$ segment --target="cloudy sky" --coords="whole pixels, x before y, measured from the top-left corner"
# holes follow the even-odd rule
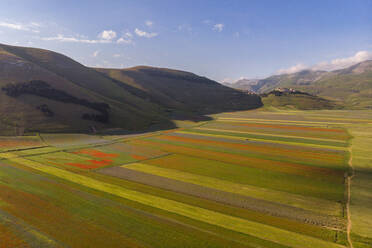
[[[331,70],[341,68],[360,61],[372,58],[372,0],[322,0],[316,1],[278,0],[228,0],[224,1],[212,0],[158,0],[106,1],[82,0],[78,1],[36,0],[1,0],[0,5],[0,43],[43,48],[63,53],[88,66],[121,68],[139,65],[148,65],[173,68],[190,71],[218,80],[234,80],[241,77],[252,78],[260,78],[274,74],[294,72],[305,69]]]

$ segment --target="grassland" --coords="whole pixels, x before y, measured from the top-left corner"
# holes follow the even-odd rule
[[[0,163],[0,247],[112,247],[193,247],[318,248],[349,247],[364,248],[372,246],[371,160],[368,151],[372,136],[372,119],[368,111],[352,112],[335,111],[251,111],[220,114],[213,116],[213,120],[194,125],[189,123],[182,128],[139,135],[102,137],[77,134],[45,134],[23,138],[9,138],[1,140]]]

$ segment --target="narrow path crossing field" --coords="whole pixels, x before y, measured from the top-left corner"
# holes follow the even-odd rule
[[[350,164],[351,168],[348,179],[349,184],[348,191],[348,223],[347,228],[350,247],[359,248],[372,247],[372,155],[371,151],[372,137],[372,124],[361,124],[359,125],[354,125],[349,129],[354,138],[352,140]]]

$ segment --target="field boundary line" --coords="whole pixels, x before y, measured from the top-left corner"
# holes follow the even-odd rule
[[[261,120],[262,121],[249,120],[243,121],[245,120],[224,120],[220,119],[216,121],[218,122],[243,123],[249,123],[268,124],[284,125],[291,126],[300,126],[311,127],[324,128],[328,128],[329,125],[325,124],[322,125],[318,124],[311,124],[295,123],[291,123],[284,121],[277,122],[273,123],[272,121],[268,120],[267,121]]]
[[[42,148],[49,147],[48,145],[43,146],[45,145],[41,146],[39,146],[26,148],[22,148],[6,150],[0,151],[0,153],[16,152],[19,151],[29,150]]]
[[[37,244],[26,246],[31,248],[36,247],[62,247],[60,243],[50,237],[45,233],[30,225],[23,220],[15,216],[14,216],[2,209],[0,209],[0,224],[4,224],[12,229],[16,233],[26,241]]]
[[[192,129],[202,130],[219,131],[223,131],[235,133],[249,134],[267,136],[277,137],[290,138],[297,138],[309,140],[322,141],[327,141],[345,144],[348,144],[344,141],[332,139],[320,138],[313,137],[295,136],[286,135],[276,134],[271,134],[255,132],[239,131],[230,130],[226,129],[206,128],[203,128],[197,127],[199,128],[194,128]]]
[[[179,131],[176,133],[180,133],[193,134],[203,136],[218,137],[230,139],[242,140],[255,141],[267,143],[271,143],[284,144],[298,146],[303,146],[316,148],[320,148],[333,150],[340,151],[345,151],[348,149],[344,147],[337,147],[322,145],[314,144],[300,143],[283,141],[271,140],[255,138],[251,138],[232,136],[220,134],[208,134],[195,132],[189,131]]]
[[[302,121],[284,120],[270,120],[264,119],[246,118],[235,118],[219,117],[218,120],[222,119],[223,120],[229,120],[252,121],[258,121],[275,122],[279,122],[296,123],[304,123],[315,124],[332,125],[332,124],[339,125],[344,125],[351,124],[353,123],[348,123],[334,122],[336,123],[328,122],[320,122]]]
[[[331,118],[327,117],[311,116],[312,119],[316,119],[333,120],[342,120],[357,121],[363,124],[372,124],[372,119],[353,119],[341,118],[333,117]]]
[[[209,187],[179,180],[169,177],[164,177],[149,173],[126,168],[124,165],[119,167],[114,167],[101,169],[99,173],[110,176],[162,189],[164,190],[182,194],[213,202],[213,203],[222,204],[228,207],[236,207],[242,209],[247,209],[267,216],[295,221],[300,223],[313,225],[319,228],[340,231],[346,230],[346,220],[332,216],[331,222],[328,221],[330,216],[303,209],[266,200],[262,200],[248,196],[239,195],[238,193],[234,193],[223,191]],[[220,210],[211,208],[208,206],[202,206],[200,207],[223,213],[226,213]],[[229,213],[231,215],[244,219],[246,217],[239,214]],[[248,219],[266,224],[258,220],[251,219],[251,216],[246,218]],[[197,202],[187,204],[198,206],[200,206]],[[300,213],[296,215],[291,214],[295,211]],[[215,197],[216,194],[222,197]],[[342,224],[340,224],[339,220],[342,220]],[[297,232],[297,230],[290,230],[291,231]],[[235,198],[238,201],[231,200]],[[287,211],[279,211],[284,209]],[[274,224],[273,226],[279,227]],[[271,225],[270,223],[265,223]]]
[[[50,146],[45,140],[40,133],[39,131],[38,134],[37,134],[42,143],[47,146]]]
[[[175,153],[168,153],[164,154],[157,156],[141,160],[129,162],[123,163],[119,165],[114,165],[103,167],[98,168],[93,170],[93,171],[97,171],[101,169],[109,168],[114,167],[124,167],[130,164],[134,163],[138,163],[145,162],[147,161],[161,158],[173,155],[175,155]]]
[[[125,138],[119,138],[112,141],[120,142],[124,142],[125,143],[133,141],[133,140],[142,139],[154,137],[170,133],[181,131],[185,129],[184,127],[180,127],[178,128],[170,129],[147,133],[141,134],[137,136]],[[188,128],[191,128],[200,127],[207,124],[215,122],[217,120],[212,120],[210,121],[204,121],[191,127]]]
[[[294,207],[304,210],[314,212],[323,215],[335,216],[324,212],[314,209],[309,202],[320,201],[324,208],[337,207],[339,203],[324,199],[311,196],[305,196],[293,193],[247,184],[236,183],[217,178],[194,174],[187,172],[163,168],[150,164],[138,162],[133,162],[119,167],[121,167],[155,175],[201,186],[210,187],[210,185],[214,185],[214,189],[222,191],[241,195],[271,202]],[[298,201],[300,201],[304,204],[306,203],[307,208],[297,205]],[[142,168],[144,167],[153,168],[150,171]],[[286,202],[282,200],[286,198]],[[170,172],[172,176],[169,175]]]
[[[345,248],[342,245],[301,234],[296,233],[278,228],[268,225],[228,215],[179,202],[129,189],[112,184],[99,181],[95,179],[84,176],[29,160],[20,158],[11,159],[11,161],[60,178],[92,189],[137,202],[167,211],[185,216],[189,218],[215,225],[234,231],[254,236],[258,238],[271,241],[279,244],[288,245],[294,248]],[[291,237],[290,239],[285,237]]]

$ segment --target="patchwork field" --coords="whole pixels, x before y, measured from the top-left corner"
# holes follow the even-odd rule
[[[32,136],[14,137],[10,137],[0,136],[0,152],[12,151],[29,149],[33,148],[46,146],[38,136]]]
[[[367,111],[247,111],[214,115],[211,121],[185,125],[178,129],[138,135],[95,136],[79,134],[43,134],[27,137],[0,137],[0,247],[200,247],[305,248],[372,247],[372,158],[368,152],[372,139],[372,113]]]

